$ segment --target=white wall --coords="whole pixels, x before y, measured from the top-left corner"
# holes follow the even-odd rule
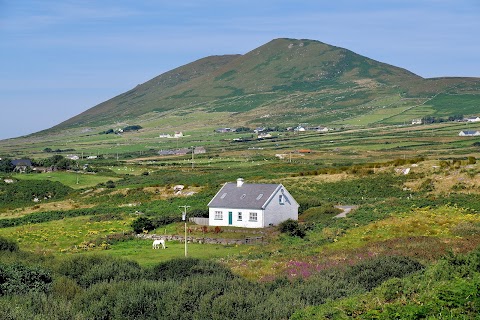
[[[239,209],[213,208],[209,208],[209,226],[231,226],[249,228],[260,228],[264,227],[263,214],[263,210]],[[256,212],[258,221],[254,222],[249,220],[250,212]],[[222,211],[223,215],[223,219],[219,220],[215,219],[215,211]],[[232,212],[232,223],[233,224],[229,225],[229,212]],[[238,212],[242,212],[242,221],[238,221]]]
[[[298,204],[286,189],[282,187],[280,190],[279,188],[267,205],[265,209],[265,227],[267,227],[271,224],[276,225],[288,219],[298,220]],[[280,204],[279,199],[279,194],[283,194],[284,198],[283,204]]]

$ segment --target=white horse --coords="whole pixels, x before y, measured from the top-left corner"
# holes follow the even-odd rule
[[[157,240],[159,239],[153,241],[153,249],[159,249],[161,245],[164,250],[165,248],[165,241],[166,240],[162,239]]]

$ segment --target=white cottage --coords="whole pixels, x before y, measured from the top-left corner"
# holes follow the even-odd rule
[[[462,131],[460,131],[459,136],[480,136],[480,131],[466,130]]]
[[[276,225],[288,219],[298,220],[298,209],[299,205],[282,184],[251,184],[245,183],[241,178],[235,183],[226,183],[208,204],[209,210],[209,226],[230,226],[250,228],[261,228]]]

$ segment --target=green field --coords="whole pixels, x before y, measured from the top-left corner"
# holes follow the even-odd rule
[[[115,181],[121,179],[114,176],[108,176],[85,173],[65,172],[49,172],[51,173],[19,174],[15,174],[13,177],[17,179],[26,180],[42,180],[57,181],[65,185],[75,189],[80,189],[94,186],[100,183],[103,183],[109,180]]]
[[[173,259],[181,258],[185,258],[185,248],[184,244],[177,241],[167,241],[165,250],[161,249],[155,250],[152,249],[152,241],[137,239],[112,245],[106,254],[118,257],[130,259],[136,261],[143,266],[150,266]],[[206,259],[229,259],[230,257],[237,256],[248,247],[243,245],[239,246],[212,245],[187,243],[187,256],[191,258]]]

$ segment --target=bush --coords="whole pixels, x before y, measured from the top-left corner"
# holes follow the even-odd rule
[[[195,276],[195,277],[213,275],[223,275],[233,280],[234,276],[230,270],[219,264],[209,261],[191,258],[185,259],[174,259],[159,264],[153,267],[150,272],[150,278],[153,280],[179,280]]]
[[[408,274],[421,270],[424,268],[420,263],[408,257],[392,256],[385,256],[362,262],[352,267],[346,272],[346,276],[352,281],[357,283],[367,290],[370,290],[379,285],[388,279],[396,277],[399,278],[403,277]]]
[[[153,223],[149,218],[145,217],[140,217],[138,218],[132,222],[132,225],[131,225],[135,233],[142,233],[144,230],[149,231],[156,229]]]
[[[19,250],[18,243],[14,241],[0,236],[0,251],[5,251],[16,252]]]
[[[108,188],[115,188],[115,184],[112,180],[109,180],[105,183],[105,187]]]
[[[63,261],[59,267],[59,273],[76,280],[79,285],[85,288],[97,283],[105,281],[119,280],[123,281],[130,280],[135,280],[141,278],[143,274],[142,270],[137,262],[115,258],[109,256],[93,255],[82,255],[72,257]]]
[[[30,292],[46,292],[50,290],[52,279],[49,272],[37,267],[30,267],[19,264],[8,265],[4,264],[0,264],[0,295],[22,294]]]
[[[301,225],[295,220],[289,219],[279,224],[279,230],[281,233],[285,233],[291,236],[295,236],[297,237],[304,238],[306,234],[305,232],[305,228]]]
[[[154,229],[159,227],[167,225],[175,222],[179,222],[182,221],[180,216],[173,217],[169,216],[161,216],[159,217],[152,217],[151,220],[154,227]]]

